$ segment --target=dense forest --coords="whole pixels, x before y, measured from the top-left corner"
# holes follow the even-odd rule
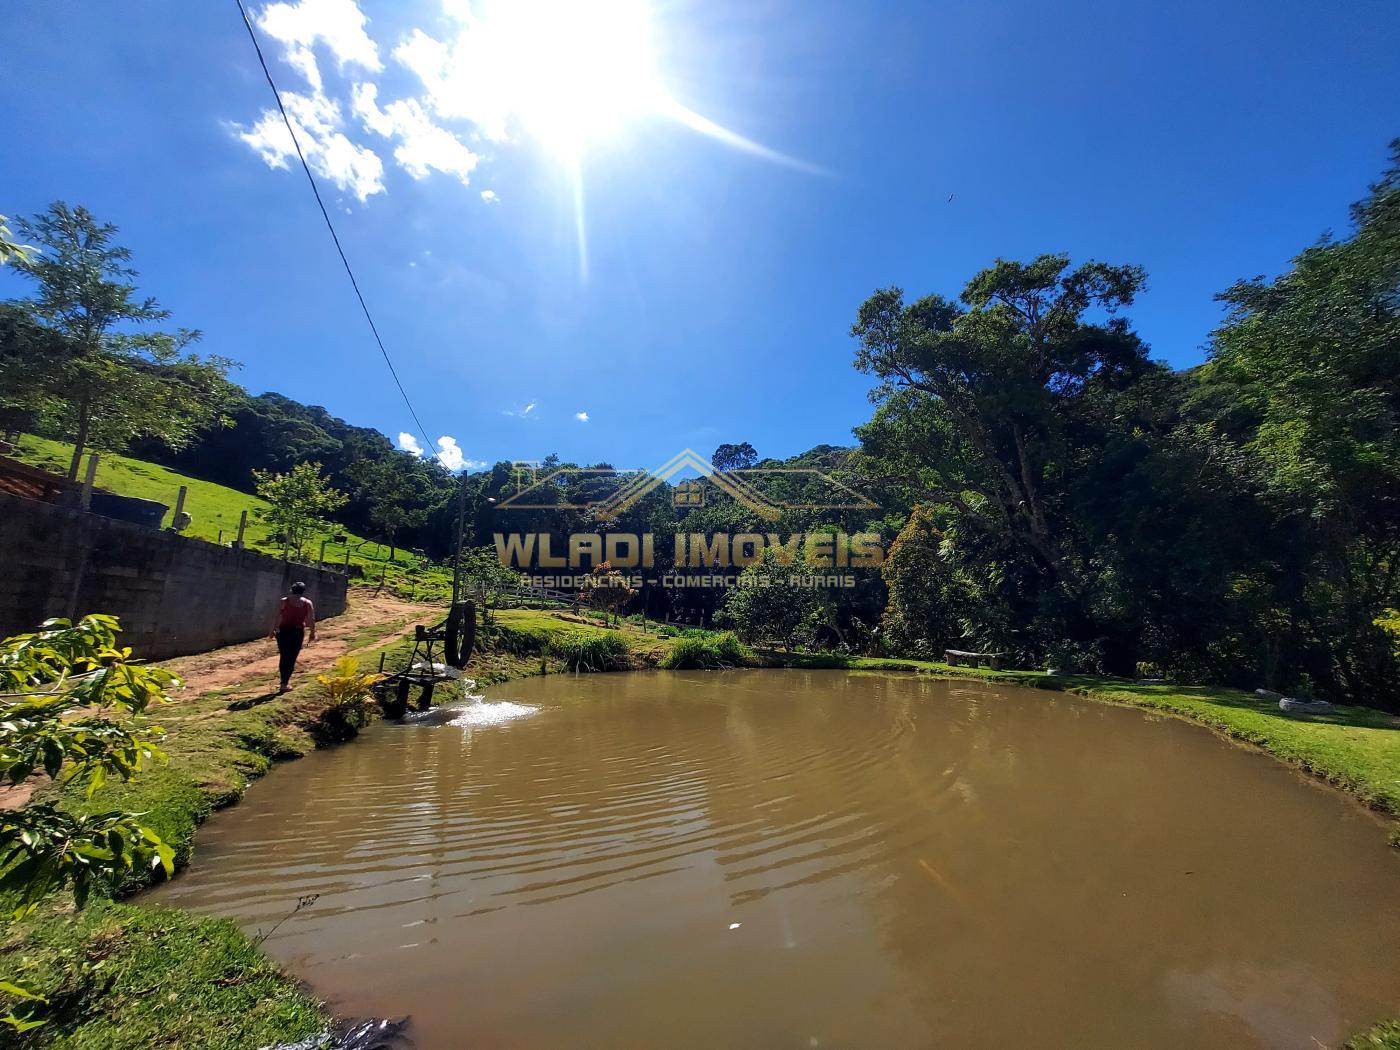
[[[880,510],[788,510],[774,523],[722,494],[700,507],[677,507],[665,485],[613,520],[575,509],[497,510],[518,484],[510,463],[464,477],[469,547],[489,546],[495,532],[878,532],[887,539],[888,560],[850,588],[756,599],[741,589],[650,589],[632,600],[652,615],[739,626],[745,634],[808,645],[926,657],[951,645],[1006,650],[1024,665],[1270,688],[1400,710],[1400,429],[1400,142],[1389,169],[1353,209],[1353,229],[1305,248],[1281,276],[1242,281],[1219,294],[1228,311],[1203,364],[1180,372],[1151,359],[1127,314],[1148,281],[1143,269],[1046,255],[1024,262],[998,260],[960,289],[911,297],[898,288],[879,289],[855,312],[855,366],[877,380],[875,411],[850,448],[820,447],[788,460],[763,460],[738,436],[714,454],[734,468],[815,468],[869,496]],[[8,260],[33,279],[36,297],[0,305],[0,405],[4,426],[131,453],[206,479],[252,492],[255,471],[281,472],[314,461],[349,499],[337,513],[346,525],[445,560],[453,551],[459,481],[439,464],[395,449],[384,435],[272,392],[253,396],[228,380],[230,362],[193,355],[197,331],[152,332],[166,314],[134,291],[136,275],[114,234],[82,210],[60,204],[18,226],[19,236],[44,250]],[[585,504],[590,476],[566,471],[545,502]],[[125,290],[94,307],[83,297],[104,281]],[[542,469],[597,466],[549,458]],[[668,545],[658,544],[657,573],[667,570]],[[88,272],[89,288],[63,276]]]

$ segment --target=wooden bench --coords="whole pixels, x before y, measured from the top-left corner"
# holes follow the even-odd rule
[[[1004,653],[1000,652],[973,652],[951,649],[947,649],[945,653],[945,662],[952,666],[964,665],[973,667],[986,666],[993,670],[1001,670]]]

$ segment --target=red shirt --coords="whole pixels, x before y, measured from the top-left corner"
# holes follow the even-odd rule
[[[314,615],[314,605],[310,600],[300,596],[289,596],[281,599],[278,623],[279,627],[290,626],[305,627],[309,616]]]

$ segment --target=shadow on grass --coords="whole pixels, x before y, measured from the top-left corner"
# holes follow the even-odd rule
[[[227,711],[244,711],[276,699],[280,695],[275,689],[267,693],[236,700],[227,705]]]
[[[1337,706],[1329,712],[1287,712],[1279,708],[1277,699],[1257,697],[1235,690],[1198,686],[1136,683],[1131,681],[1072,676],[1066,676],[1046,682],[1060,681],[1062,688],[1112,692],[1131,698],[1154,699],[1168,703],[1174,698],[1200,702],[1239,711],[1248,711],[1289,723],[1327,725],[1342,727],[1389,730],[1400,730],[1400,718],[1381,710],[1354,706]]]

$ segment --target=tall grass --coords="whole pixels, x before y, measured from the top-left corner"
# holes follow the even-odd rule
[[[747,655],[734,632],[725,632],[720,634],[688,634],[675,640],[669,652],[660,662],[661,668],[672,670],[695,669],[716,669],[738,666],[745,662]]]
[[[551,652],[563,662],[568,670],[586,672],[627,670],[631,665],[629,655],[630,651],[624,639],[619,634],[576,634],[552,640]]]

